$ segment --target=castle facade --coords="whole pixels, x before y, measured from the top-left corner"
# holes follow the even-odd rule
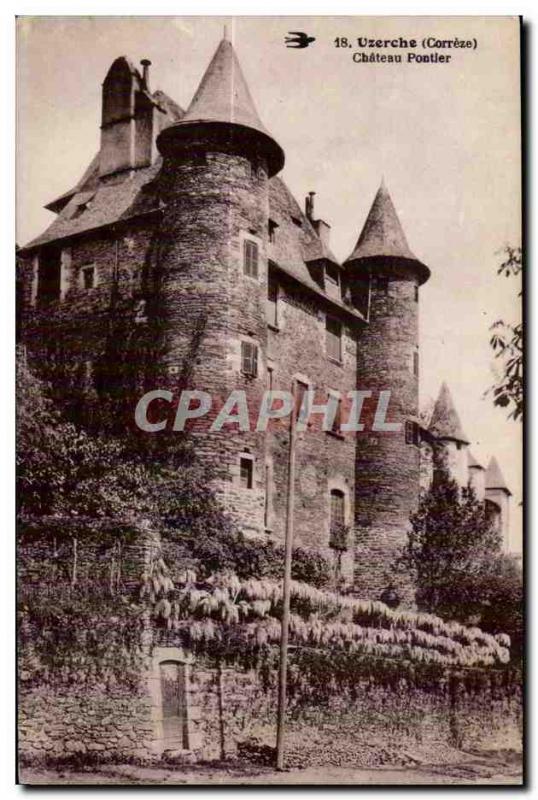
[[[496,461],[485,470],[472,456],[448,388],[443,386],[428,427],[419,418],[420,354],[418,324],[421,291],[431,272],[410,249],[386,185],[381,184],[353,251],[342,265],[330,250],[330,225],[315,217],[313,192],[301,209],[279,175],[284,165],[285,153],[261,121],[231,43],[222,40],[186,112],[161,91],[151,91],[147,60],[140,70],[123,56],[113,61],[102,87],[101,147],[76,186],[46,206],[58,216],[43,233],[20,250],[21,335],[31,364],[76,403],[98,410],[109,399],[125,396],[126,423],[134,417],[134,400],[150,389],[200,389],[223,403],[233,390],[245,390],[249,405],[258,408],[267,389],[291,391],[299,399],[312,390],[319,404],[333,397],[338,411],[330,431],[311,423],[295,442],[294,520],[295,544],[318,549],[333,560],[336,574],[362,592],[379,598],[393,581],[391,565],[405,540],[410,516],[437,469],[447,468],[462,486],[471,482],[508,540],[509,491]],[[245,431],[231,425],[226,431],[193,433],[197,460],[204,464],[228,512],[247,535],[283,541],[289,500],[290,432],[286,424]],[[381,392],[391,391],[385,418],[398,430],[347,432],[340,426],[348,410],[348,393],[357,390],[372,393],[364,401],[365,418],[374,415]]]

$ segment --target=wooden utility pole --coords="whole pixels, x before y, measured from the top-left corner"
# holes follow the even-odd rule
[[[292,407],[290,417],[289,455],[287,498],[287,508],[285,538],[285,556],[283,586],[283,604],[281,626],[279,686],[277,720],[276,770],[284,770],[284,736],[286,705],[288,644],[289,632],[290,602],[291,569],[292,557],[295,489],[295,453],[297,408],[296,410],[295,380],[292,385]]]

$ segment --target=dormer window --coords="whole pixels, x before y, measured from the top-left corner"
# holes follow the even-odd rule
[[[325,268],[325,274],[326,280],[336,286],[338,286],[340,281],[339,271],[337,266],[331,262],[327,262]]]

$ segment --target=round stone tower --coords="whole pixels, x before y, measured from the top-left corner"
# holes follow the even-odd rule
[[[264,492],[264,433],[243,431],[236,423],[212,432],[207,430],[232,390],[244,390],[252,412],[251,427],[255,427],[254,411],[266,386],[266,343],[265,305],[267,292],[268,180],[282,168],[285,154],[261,123],[231,43],[225,39],[220,44],[183,119],[161,132],[156,143],[163,157],[159,191],[164,210],[157,251],[157,306],[162,344],[159,365],[162,383],[176,394],[182,389],[194,389],[211,395],[213,412],[194,423],[196,457],[204,465],[219,470],[217,485],[226,496],[226,504],[247,531],[257,532],[263,528]]]
[[[406,540],[410,515],[418,503],[420,446],[418,421],[419,377],[418,318],[419,288],[429,277],[431,271],[411,252],[386,185],[381,184],[355,248],[345,264],[352,291],[361,294],[368,290],[368,324],[362,334],[357,357],[357,389],[372,391],[372,405],[366,430],[357,434],[356,467],[356,584],[358,590],[376,598],[392,585],[403,602],[412,601],[412,587],[405,575],[394,576],[392,566]],[[386,427],[374,421],[374,412],[382,391],[388,402],[385,418]]]

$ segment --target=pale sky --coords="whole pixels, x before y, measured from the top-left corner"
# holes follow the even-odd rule
[[[483,395],[493,380],[489,327],[497,318],[516,320],[519,313],[516,284],[496,275],[497,251],[506,244],[521,244],[520,171],[520,109],[518,23],[517,18],[483,17],[248,17],[236,18],[200,17],[45,17],[18,19],[18,243],[22,245],[42,231],[54,216],[42,206],[74,185],[99,147],[101,84],[112,61],[119,55],[151,60],[151,89],[160,88],[186,108],[227,25],[262,121],[284,149],[287,158],[282,176],[301,205],[308,190],[316,191],[316,213],[332,225],[331,242],[336,256],[344,260],[351,252],[383,175],[413,252],[431,268],[432,276],[421,292],[421,403],[437,395],[441,381],[447,380],[474,453],[483,464],[495,453],[512,491],[511,550],[521,549],[521,424],[512,422]],[[356,38],[477,39],[477,49],[413,50],[419,54],[435,52],[452,56],[449,64],[407,64],[405,50],[383,50],[378,52],[403,54],[403,64],[357,64],[352,61],[353,48],[336,48],[334,39],[345,36],[354,43]],[[284,47],[284,37],[289,31],[305,31],[317,40],[304,51]]]

